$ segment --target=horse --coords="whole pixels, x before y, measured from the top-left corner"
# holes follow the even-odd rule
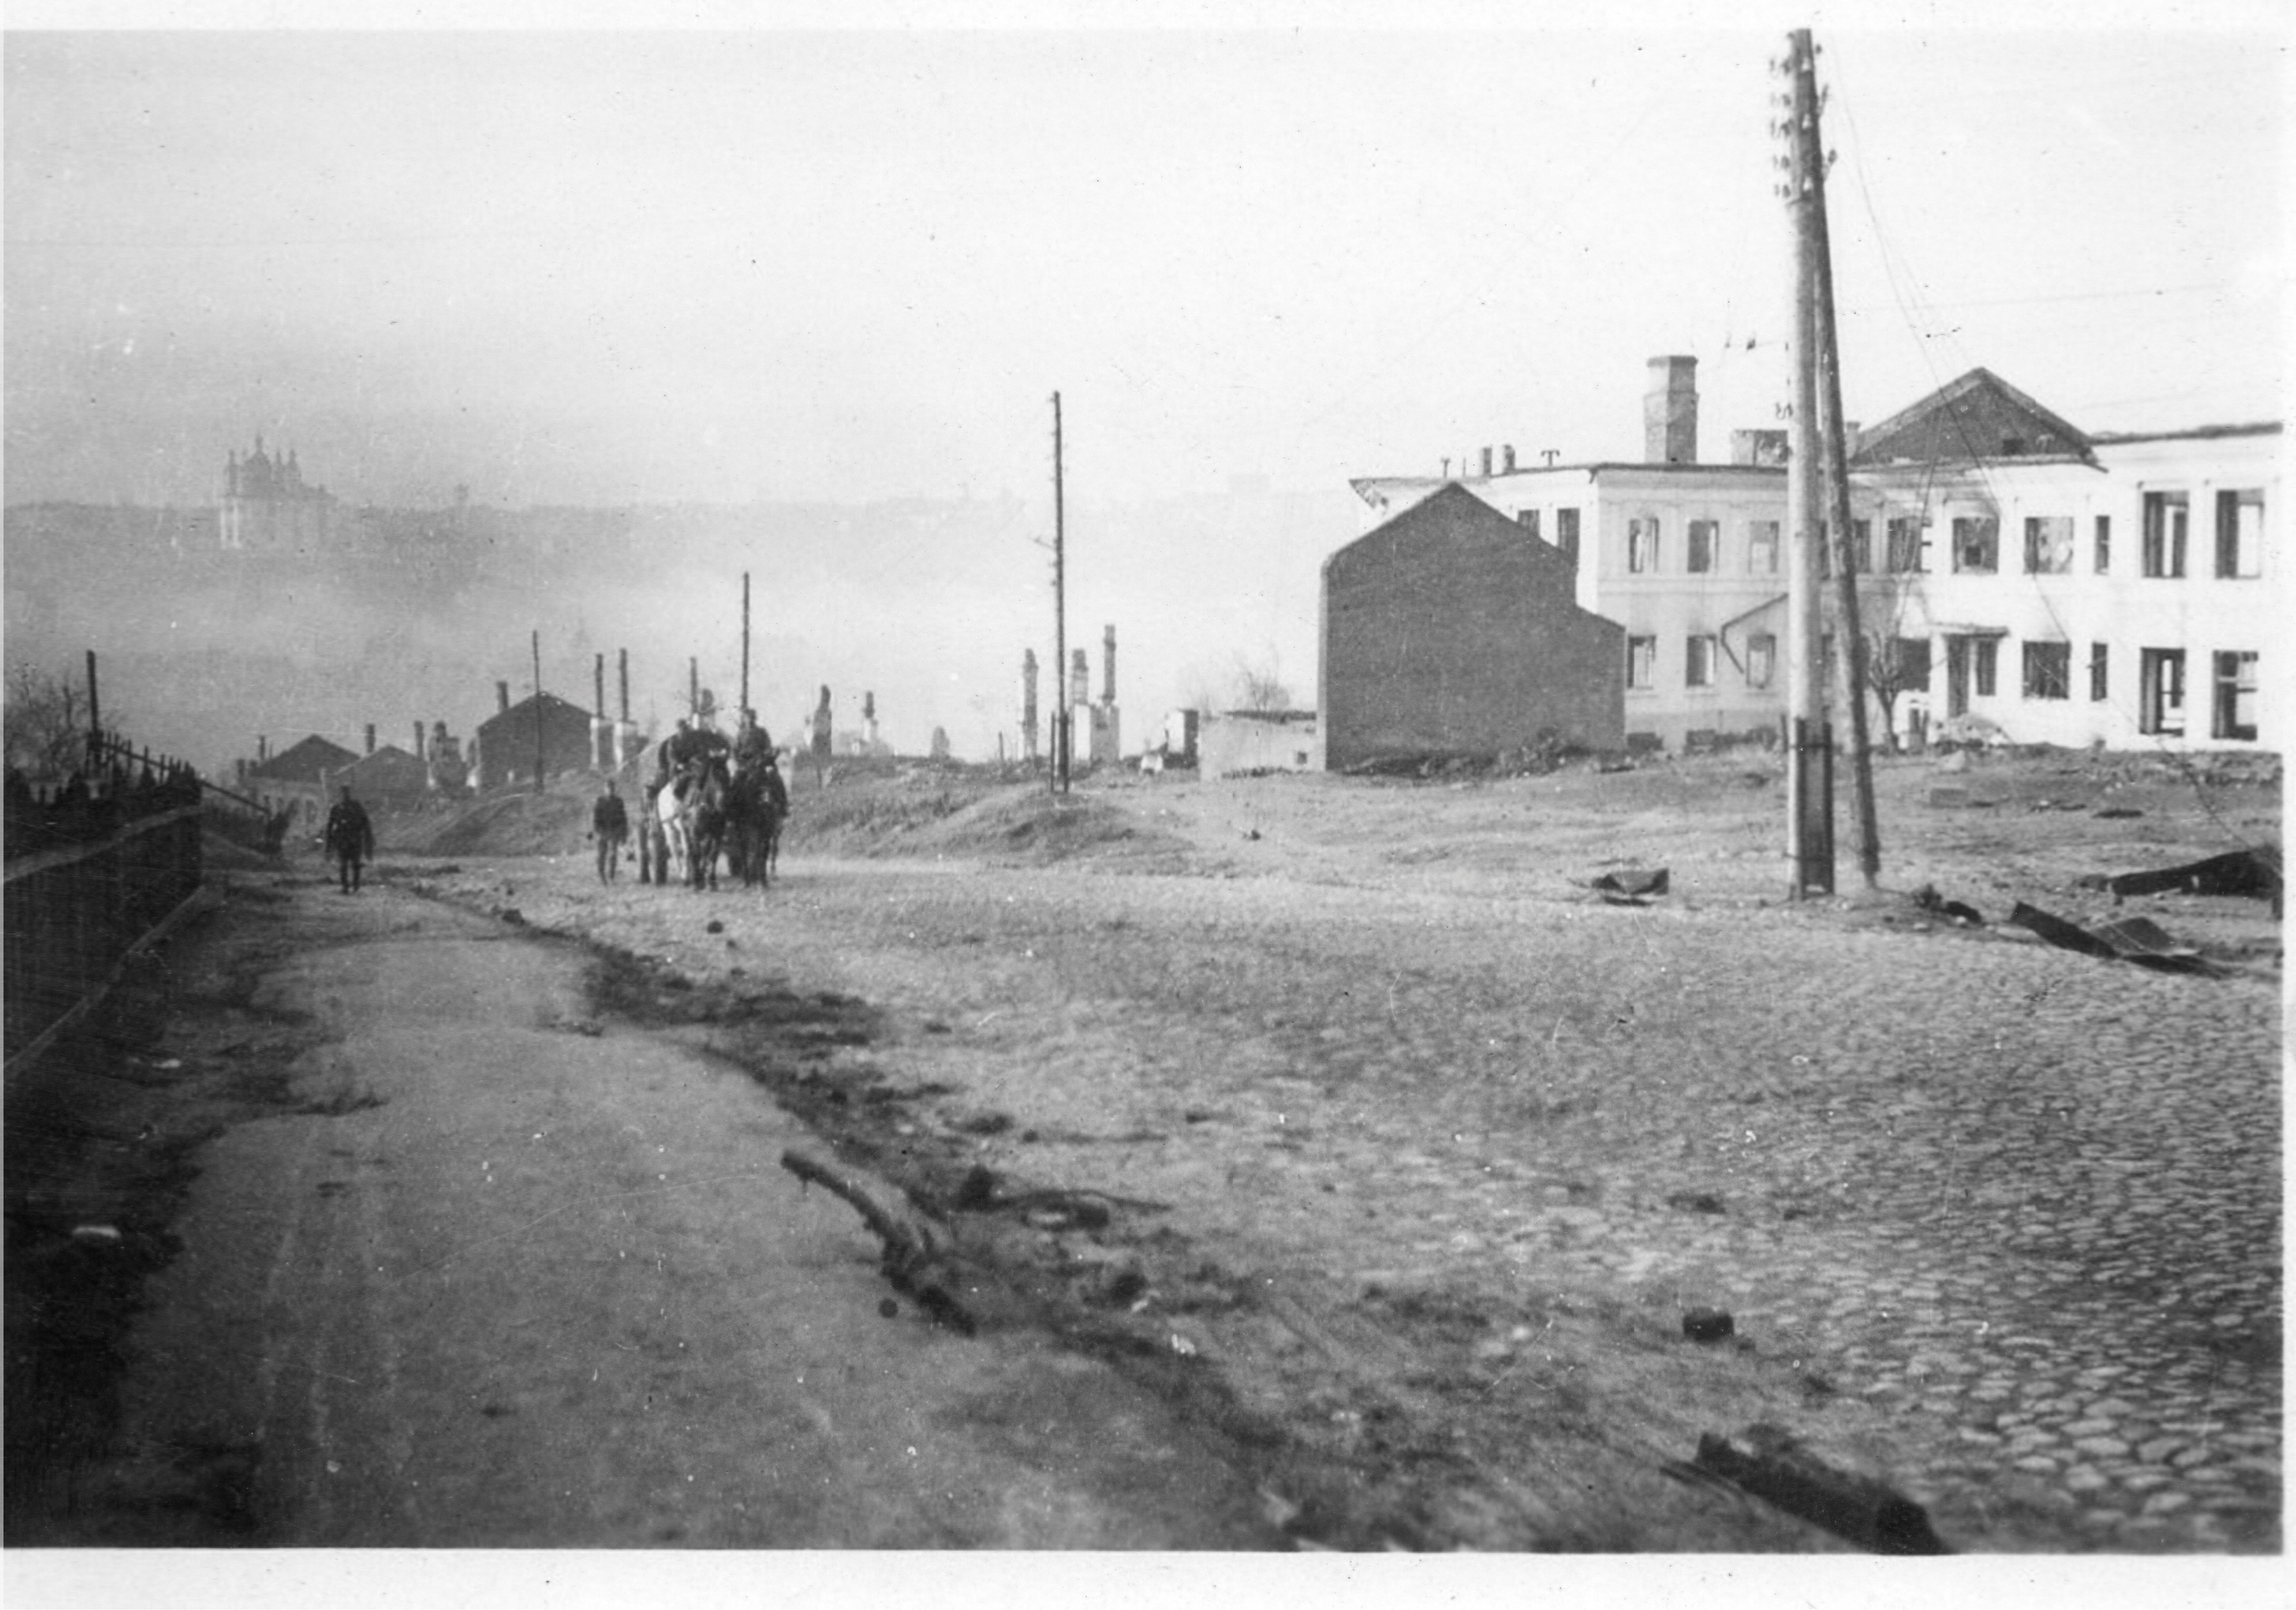
[[[746,767],[734,773],[730,799],[731,810],[727,846],[729,867],[748,887],[768,887],[776,863],[782,822],[785,813],[784,793],[771,787],[768,780],[777,776],[765,769]]]
[[[684,881],[696,890],[717,887],[718,861],[726,841],[730,811],[731,786],[723,757],[712,756],[700,763],[695,770],[663,789],[655,812],[673,855],[685,868]]]
[[[669,846],[659,812],[660,798],[671,792],[666,783],[648,784],[644,795],[645,805],[638,813],[636,827],[640,883],[666,885],[670,878]]]

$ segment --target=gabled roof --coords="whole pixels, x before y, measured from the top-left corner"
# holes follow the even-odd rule
[[[1972,370],[1895,415],[1862,432],[1853,464],[1862,468],[1894,462],[1954,462],[2037,457],[2089,457],[2091,440],[2079,429],[1981,366]]]
[[[429,772],[424,762],[398,746],[386,744],[330,774],[329,782],[382,791],[423,785]]]
[[[1398,544],[1496,543],[1530,557],[1534,568],[1544,568],[1554,585],[1567,593],[1574,585],[1574,563],[1557,548],[1534,535],[1456,480],[1444,485],[1329,555],[1323,568],[1326,577],[1352,565],[1362,556]]]
[[[313,734],[249,770],[248,778],[283,782],[317,782],[324,772],[339,770],[357,761],[360,756],[354,751]]]
[[[590,712],[545,691],[521,700],[479,724],[478,731],[482,734],[506,723],[521,721],[529,731],[535,720],[537,698],[541,704],[543,719],[547,723],[562,723],[570,720],[586,723],[591,719]]]

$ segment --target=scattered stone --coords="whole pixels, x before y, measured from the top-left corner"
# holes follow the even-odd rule
[[[2015,1468],[2039,1475],[2054,1475],[2058,1469],[2058,1460],[2053,1457],[2042,1455],[2030,1455],[2014,1460],[2013,1465]]]
[[[887,1297],[881,1300],[878,1305],[878,1311],[882,1317],[891,1320],[898,1315],[898,1304],[892,1298]]]
[[[1681,1328],[1685,1337],[1696,1343],[1710,1344],[1726,1339],[1734,1334],[1734,1321],[1729,1312],[1706,1307],[1690,1309],[1682,1316]]]
[[[1666,1199],[1668,1205],[1679,1210],[1710,1214],[1721,1214],[1726,1212],[1722,1197],[1709,1192],[1677,1191],[1669,1195]]]
[[[2099,1458],[2118,1458],[2129,1452],[2128,1442],[2118,1438],[2108,1436],[2087,1436],[2075,1440],[2071,1445],[2078,1451]]]
[[[711,935],[718,935],[724,931],[724,925],[721,919],[711,919],[706,925],[705,931]]]
[[[71,1232],[71,1239],[79,1245],[115,1246],[123,1244],[122,1232],[114,1226],[107,1224],[83,1224],[75,1227]]]

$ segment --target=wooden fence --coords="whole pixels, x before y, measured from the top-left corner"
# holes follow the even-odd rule
[[[11,1077],[65,1031],[94,1010],[141,952],[166,936],[194,910],[201,882],[201,807],[194,785],[191,800],[135,814],[121,812],[119,824],[101,837],[32,850],[8,859],[4,872],[4,973],[5,1067]]]

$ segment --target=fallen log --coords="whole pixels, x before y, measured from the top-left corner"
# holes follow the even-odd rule
[[[1873,1552],[1890,1555],[1942,1554],[1951,1551],[1935,1534],[1923,1507],[1877,1480],[1830,1467],[1803,1448],[1791,1434],[1775,1426],[1759,1424],[1748,1427],[1745,1451],[1715,1433],[1701,1435],[1694,1467]]]
[[[882,1245],[882,1269],[896,1288],[909,1294],[932,1318],[970,1336],[977,1328],[975,1320],[949,1290],[949,1247],[930,1222],[909,1212],[890,1195],[890,1188],[794,1148],[783,1152],[780,1165],[805,1182],[819,1184],[854,1207]]]

